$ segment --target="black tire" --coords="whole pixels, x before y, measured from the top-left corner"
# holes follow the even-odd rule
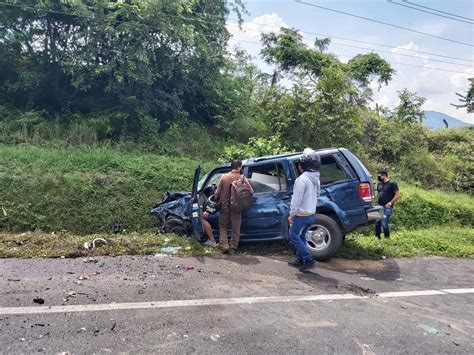
[[[188,231],[186,226],[183,220],[180,219],[175,217],[168,217],[165,222],[164,225],[164,229],[166,233],[172,233],[183,237],[188,236]]]
[[[317,261],[327,261],[336,254],[342,243],[343,237],[342,231],[336,221],[330,217],[320,214],[316,214],[316,223],[311,227],[306,235],[307,243],[308,248]]]

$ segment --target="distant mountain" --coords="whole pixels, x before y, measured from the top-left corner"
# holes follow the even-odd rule
[[[425,119],[423,120],[423,124],[427,127],[434,129],[444,128],[445,126],[442,119],[446,120],[450,128],[464,127],[471,126],[470,124],[462,121],[451,116],[435,111],[424,111],[425,115]]]

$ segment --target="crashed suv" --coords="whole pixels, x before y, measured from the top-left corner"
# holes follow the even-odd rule
[[[383,217],[383,207],[373,204],[373,182],[370,173],[358,158],[348,149],[340,148],[338,149],[326,149],[317,151],[321,158],[320,180],[321,184],[321,195],[317,202],[316,222],[308,231],[306,236],[308,247],[317,260],[324,261],[335,255],[346,234],[362,226],[372,224]],[[243,162],[242,172],[249,180],[254,190],[254,194],[251,208],[242,214],[241,242],[252,241],[289,241],[288,215],[294,183],[299,174],[297,167],[297,162],[302,153],[291,153],[282,155],[253,158]],[[216,167],[199,180],[201,168],[197,168],[195,172],[192,192],[167,192],[164,200],[151,210],[151,215],[156,216],[163,225],[165,231],[182,235],[193,235],[202,241],[206,239],[202,226],[202,212],[208,198],[213,194],[222,175],[230,171],[230,163]],[[213,229],[214,234],[218,236],[218,213],[209,215],[208,219]]]

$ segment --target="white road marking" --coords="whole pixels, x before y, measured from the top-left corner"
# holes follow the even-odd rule
[[[370,297],[351,294],[326,294],[324,295],[316,295],[255,297],[226,298],[212,299],[176,300],[148,302],[117,303],[103,304],[70,305],[66,306],[45,306],[23,307],[6,307],[0,308],[0,315],[33,314],[70,313],[100,311],[166,308],[181,307],[199,306],[230,305],[268,303],[279,303],[317,301],[367,299]],[[474,288],[467,288],[463,289],[428,290],[410,291],[386,292],[370,296],[372,297],[390,298],[409,297],[418,297],[438,295],[461,294],[467,294],[474,293]]]

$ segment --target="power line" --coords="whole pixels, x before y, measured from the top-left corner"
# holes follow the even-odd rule
[[[301,4],[313,7],[322,9],[328,11],[337,13],[357,18],[376,23],[400,29],[427,36],[458,44],[471,47],[474,47],[474,45],[469,43],[459,41],[448,38],[435,35],[420,31],[401,26],[374,19],[342,11],[330,8],[325,7],[300,0],[294,0]]]
[[[428,55],[443,58],[451,59],[465,62],[474,63],[474,61],[472,60],[461,58],[449,56],[428,52],[416,50],[405,48],[400,48],[397,46],[377,43],[360,40],[337,36],[332,35],[313,32],[307,31],[299,30],[297,31],[302,33],[307,34],[329,38],[333,38],[347,41],[352,42],[367,44],[387,48],[401,50],[418,54]],[[261,25],[277,29],[281,28],[278,26],[253,21],[252,23],[257,25]],[[233,21],[237,21],[238,19],[228,18]]]
[[[430,58],[425,58],[418,56],[401,53],[395,53],[388,51],[379,49],[363,47],[359,46],[352,45],[334,42],[331,42],[330,45],[336,45],[354,48],[366,50],[369,50],[373,52],[378,52],[383,53],[394,54],[407,57],[418,59],[428,59],[432,61],[437,62],[448,64],[470,68],[474,68],[471,65],[467,64],[456,63],[449,61],[441,60]],[[247,29],[248,31],[262,34],[265,32],[255,29]],[[400,49],[398,48],[392,48],[395,49]]]
[[[466,59],[449,56],[428,52],[404,48],[399,48],[393,45],[392,46],[384,44],[377,43],[342,37],[306,31],[299,30],[299,32],[312,35],[339,39],[347,41],[360,43],[378,46],[387,48],[400,50],[419,54],[423,54],[443,58],[473,63],[474,61]],[[40,11],[82,18],[94,19],[90,16],[78,15],[60,11],[44,9],[39,9],[32,7],[9,3],[0,2],[1,5],[11,6],[21,8],[25,10],[31,10]],[[185,20],[190,20],[200,22],[215,24],[217,22],[204,19],[185,17],[181,15],[165,14],[169,17],[176,17]],[[281,27],[264,23],[252,22],[255,24],[263,25],[277,29]],[[160,29],[146,24],[142,24],[143,26],[155,29]],[[127,21],[115,19],[114,21],[118,23],[123,23]],[[237,24],[239,19],[229,18],[229,20],[236,21]]]
[[[427,66],[413,64],[400,62],[395,62],[384,59],[385,60],[389,63],[393,65],[397,65],[408,66],[426,69],[438,71],[448,72],[453,73],[466,74],[466,72],[459,71],[442,68],[427,67]],[[248,43],[252,44],[261,45],[262,43],[260,42],[243,40],[231,39],[232,40],[238,42]],[[340,54],[333,52],[335,53],[331,53],[338,57],[340,57],[352,59],[354,57]],[[357,48],[361,48],[359,47],[354,47]],[[348,47],[352,47],[354,46],[350,46]]]
[[[448,15],[472,21],[474,21],[474,19],[462,16],[448,12],[443,11],[439,10],[429,7],[425,6],[412,2],[405,0],[401,0],[404,2],[418,7],[430,10]]]
[[[454,65],[459,66],[463,66],[469,68],[474,69],[474,68],[467,64],[463,64],[451,62],[449,61],[439,60],[431,58],[427,58],[411,55],[400,53],[393,53],[393,52],[376,49],[364,47],[345,44],[333,42],[331,42],[330,45],[336,45],[354,48],[373,51],[377,52],[390,54],[403,56],[418,59],[424,59],[432,61],[437,62]]]
[[[436,16],[445,18],[460,22],[469,24],[473,25],[474,23],[474,22],[452,17],[438,13],[426,10],[412,6],[404,4],[405,3],[398,3],[393,0],[387,0],[389,3],[407,8],[415,10],[421,12],[431,14]]]

